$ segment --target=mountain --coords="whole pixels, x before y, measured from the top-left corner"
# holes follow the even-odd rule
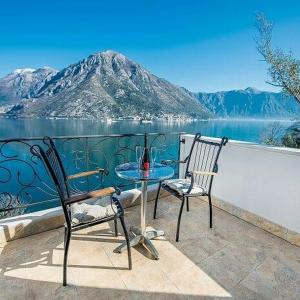
[[[0,105],[9,105],[14,104],[18,102],[23,99],[26,99],[34,97],[41,87],[59,71],[48,67],[44,67],[36,70],[29,68],[22,69],[18,69],[9,74],[0,80]]]
[[[244,90],[236,90],[211,93],[193,93],[181,87],[174,85],[167,81],[152,74],[140,65],[121,54],[113,51],[104,51],[90,56],[59,71],[46,67],[38,69],[17,69],[0,80],[0,112],[5,112],[8,116],[39,117],[95,118],[99,119],[108,118],[184,118],[188,117],[197,118],[205,118],[212,116],[231,118],[289,118],[300,117],[300,106],[290,97],[282,93],[276,93],[260,91],[254,88],[248,88]]]
[[[254,88],[247,88],[244,90],[237,90],[209,93],[198,92],[194,94],[202,105],[204,106],[213,114],[220,117],[247,118],[292,118],[300,115],[300,105],[291,97],[283,93],[279,93],[260,91]]]
[[[12,108],[8,113],[9,115],[20,116],[59,117],[101,118],[108,117],[112,118],[123,117],[179,117],[206,118],[210,113],[200,104],[195,97],[185,90],[167,81],[152,74],[140,65],[121,54],[113,51],[105,51],[90,56],[58,72],[38,88],[28,100],[23,100]]]

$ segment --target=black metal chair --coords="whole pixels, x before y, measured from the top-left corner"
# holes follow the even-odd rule
[[[48,137],[44,137],[44,143],[49,147],[45,151],[40,145],[33,145],[30,152],[41,159],[46,167],[56,187],[61,203],[65,218],[64,252],[63,269],[63,285],[67,285],[67,259],[71,236],[71,232],[110,221],[114,221],[115,232],[115,236],[118,236],[117,225],[117,219],[119,219],[123,228],[124,233],[127,244],[129,269],[132,269],[131,250],[130,250],[128,233],[124,220],[124,210],[118,199],[112,196],[118,191],[113,187],[109,187],[89,192],[77,194],[72,194],[69,186],[68,181],[77,178],[94,175],[98,173],[108,174],[108,172],[104,169],[99,168],[93,171],[89,171],[67,176],[58,152],[52,139]]]
[[[155,219],[159,194],[162,187],[182,201],[179,213],[177,225],[176,240],[178,243],[181,218],[182,213],[185,202],[187,203],[187,211],[189,211],[189,198],[192,197],[207,196],[209,205],[209,220],[210,228],[212,228],[212,209],[211,192],[213,180],[218,171],[218,159],[222,148],[228,142],[228,138],[224,137],[219,141],[211,141],[201,138],[201,134],[197,133],[194,139],[188,156],[182,161],[166,160],[161,162],[167,164],[172,164],[176,163],[181,164],[186,164],[185,174],[183,179],[173,179],[160,182],[155,202],[153,218]]]

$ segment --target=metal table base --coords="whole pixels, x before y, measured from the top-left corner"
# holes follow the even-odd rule
[[[158,252],[151,241],[151,239],[164,235],[164,231],[154,229],[151,227],[146,227],[146,217],[147,195],[147,181],[142,181],[141,207],[141,224],[140,228],[132,226],[131,225],[129,235],[130,233],[130,246],[132,247],[140,244],[147,248],[152,255],[155,259],[159,259],[159,255]],[[127,248],[126,240],[119,246],[113,251],[120,254],[123,250]]]

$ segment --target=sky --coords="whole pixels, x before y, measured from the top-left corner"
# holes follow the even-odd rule
[[[295,56],[300,58],[300,0],[294,0],[194,0],[174,1],[164,0],[116,0],[112,1],[90,0],[56,0],[48,1],[0,0],[0,78],[17,68],[50,66],[61,69],[94,53],[110,49],[120,52],[144,66],[154,74],[193,91],[209,92],[236,89],[243,89],[250,86],[263,90],[275,90],[265,82],[268,80],[267,67],[257,52],[254,40],[256,32],[254,25],[256,12],[264,12],[268,18],[274,22],[274,45],[287,51],[292,50]]]

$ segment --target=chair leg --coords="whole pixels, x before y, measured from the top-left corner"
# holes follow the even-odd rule
[[[115,237],[118,237],[118,229],[117,218],[115,218],[114,221]]]
[[[177,227],[176,238],[176,242],[180,241],[179,240],[179,233],[180,227],[181,217],[184,205],[185,199],[184,195],[182,198],[182,201],[179,214],[178,218]]]
[[[160,180],[159,185],[156,197],[155,202],[154,208],[153,219],[156,219],[156,213],[158,200],[161,187],[162,182]]]
[[[63,269],[63,286],[66,286],[67,284],[67,261],[69,248],[71,235],[71,230],[69,228],[65,227],[65,231],[64,252]]]
[[[209,203],[209,223],[211,229],[212,227],[212,205],[211,196],[209,193],[208,197]]]
[[[129,237],[126,226],[125,227],[124,217],[122,216],[120,216],[120,219],[121,223],[124,233],[127,245],[128,259],[129,270],[133,269],[132,268],[132,264],[131,251]]]
[[[186,208],[189,213],[189,197],[187,197],[186,204]]]

